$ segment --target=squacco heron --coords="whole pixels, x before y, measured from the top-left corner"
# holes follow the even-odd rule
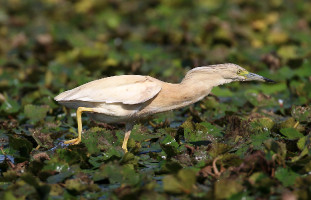
[[[80,86],[62,93],[55,97],[56,101],[65,106],[70,108],[77,109],[78,138],[67,141],[64,144],[78,144],[81,142],[82,124],[81,116],[82,112],[87,112],[89,116],[95,120],[110,123],[114,123],[125,122],[126,126],[126,131],[122,148],[127,153],[127,142],[134,124],[139,119],[144,118],[153,114],[180,108],[194,103],[201,100],[210,93],[213,87],[235,81],[254,81],[273,82],[273,81],[256,74],[249,72],[243,68],[235,64],[228,63],[222,64],[199,67],[197,67],[189,71],[181,82],[177,84],[164,82],[149,76],[133,75],[126,75],[114,76],[92,81]]]

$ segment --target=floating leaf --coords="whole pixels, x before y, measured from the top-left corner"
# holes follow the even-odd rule
[[[227,153],[232,147],[229,146],[229,145],[222,143],[214,143],[213,142],[212,147],[208,153],[214,158],[215,158],[220,155],[223,154]]]
[[[40,106],[29,104],[25,106],[24,111],[25,114],[27,118],[31,120],[32,123],[35,123],[44,119],[45,118],[47,113],[49,109],[49,106]]]
[[[105,177],[109,179],[110,183],[118,183],[125,184],[134,185],[138,184],[141,179],[140,175],[137,173],[136,173],[134,169],[129,165],[120,166],[116,164],[108,164],[101,168],[101,170],[100,175],[95,178],[98,180],[100,180],[104,178]]]
[[[183,168],[179,162],[170,160],[165,160],[161,162],[160,163],[160,168],[161,166],[160,173],[175,173],[182,169]]]
[[[19,111],[21,106],[20,106],[18,102],[14,100],[9,97],[6,97],[2,103],[1,98],[0,100],[1,104],[0,109],[0,111],[4,111],[6,113],[11,114],[15,113]]]
[[[289,139],[298,139],[304,136],[304,135],[294,128],[284,128],[280,130],[281,133]]]
[[[218,87],[214,87],[212,90],[212,93],[217,96],[226,97],[232,97],[233,95],[233,94],[229,89],[225,88]]]
[[[264,142],[265,140],[266,142],[267,138],[268,140],[270,135],[269,132],[261,132],[263,133],[256,134],[252,134],[251,136],[252,144],[254,147],[254,149],[260,149],[261,146]]]
[[[275,177],[286,187],[293,185],[298,177],[299,177],[299,174],[296,173],[292,171],[293,170],[287,168],[283,168],[279,167],[276,171],[275,173]]]
[[[297,51],[297,46],[289,45],[287,46],[283,46],[277,51],[278,55],[285,59],[294,59],[299,57]]]
[[[236,180],[228,179],[224,179],[217,181],[215,184],[215,189],[214,191],[216,200],[217,199],[226,199],[231,197],[239,192],[243,190],[243,188],[241,184]]]
[[[54,183],[58,183],[62,182],[67,178],[71,177],[75,172],[72,170],[67,170],[69,171],[65,171],[55,175],[51,176],[47,178],[47,182],[52,184]]]
[[[252,131],[259,133],[266,132],[272,129],[275,123],[273,120],[267,117],[262,117],[264,118],[257,118],[253,120],[252,121],[250,124]]]
[[[311,76],[311,72],[310,67],[311,69],[311,64],[309,60],[307,59],[305,59],[302,66],[300,67],[296,70],[295,69],[295,74],[296,74],[300,77],[309,77]]]
[[[166,135],[165,137],[161,139],[160,143],[161,147],[167,155],[169,157],[170,157],[174,156],[178,154],[178,148],[179,146],[174,137],[170,136],[171,135]]]
[[[212,136],[222,136],[221,131],[222,129],[207,122],[203,122],[201,123],[195,124],[195,130],[190,131],[189,129],[185,129],[184,134],[185,140],[188,142],[193,142],[204,141],[209,140],[209,137]]]
[[[168,192],[175,193],[184,193],[189,194],[194,191],[195,188],[194,185],[196,181],[196,172],[190,169],[182,169],[176,174],[178,175],[168,175],[163,178],[163,189]]]
[[[68,179],[66,180],[64,185],[66,189],[70,191],[75,194],[75,195],[80,194],[87,190],[90,191],[94,192],[97,191],[97,192],[101,190],[100,189],[97,185],[88,183],[86,182],[81,181],[78,177],[77,179]]]
[[[281,92],[285,93],[287,90],[287,86],[285,82],[281,82],[283,83],[276,83],[272,85],[262,85],[260,86],[260,90],[265,94],[270,94],[281,93]]]

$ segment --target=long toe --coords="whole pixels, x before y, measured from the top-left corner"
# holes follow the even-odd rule
[[[64,144],[68,144],[75,145],[80,143],[82,141],[77,138],[76,139],[68,140],[69,141],[64,141]]]

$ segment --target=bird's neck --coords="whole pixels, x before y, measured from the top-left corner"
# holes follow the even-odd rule
[[[199,101],[209,94],[213,88],[213,87],[221,85],[232,82],[233,81],[229,79],[225,79],[221,77],[216,74],[204,74],[200,75],[196,74],[195,76],[185,77],[182,81],[177,87],[181,97],[185,100],[182,104],[182,106],[189,105],[198,101]]]
[[[213,86],[210,85],[205,83],[206,82],[197,81],[193,79],[187,79],[189,80],[184,80],[179,84],[172,84],[168,83],[163,89],[163,98],[165,98],[165,105],[167,106],[163,106],[164,111],[165,110],[170,110],[179,108],[184,107],[199,101],[209,94]]]
[[[202,99],[209,94],[213,87],[213,85],[207,84],[205,82],[193,80],[187,79],[189,80],[184,80],[177,86],[180,94],[183,98],[183,99],[187,100],[187,105],[194,103]]]
[[[151,101],[146,106],[140,113],[142,115],[146,114],[163,112],[180,108],[190,105],[201,100],[210,93],[215,84],[211,82],[207,82],[203,79],[191,78],[188,77],[178,84],[175,84],[162,82],[162,88],[160,92],[156,97],[156,98]]]
[[[197,85],[204,88],[211,88],[228,83],[232,82],[232,79],[225,79],[220,75],[216,73],[204,73],[200,74],[187,74],[185,78],[182,80],[181,84],[184,85],[192,87],[196,87],[193,85]]]

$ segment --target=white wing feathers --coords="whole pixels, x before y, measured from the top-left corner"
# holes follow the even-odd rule
[[[149,100],[155,96],[160,92],[161,88],[160,81],[148,76],[132,75],[124,75],[120,76],[115,76],[92,81],[71,90],[66,91],[53,98],[57,101],[76,101],[99,102],[112,103],[135,104],[142,103]]]

